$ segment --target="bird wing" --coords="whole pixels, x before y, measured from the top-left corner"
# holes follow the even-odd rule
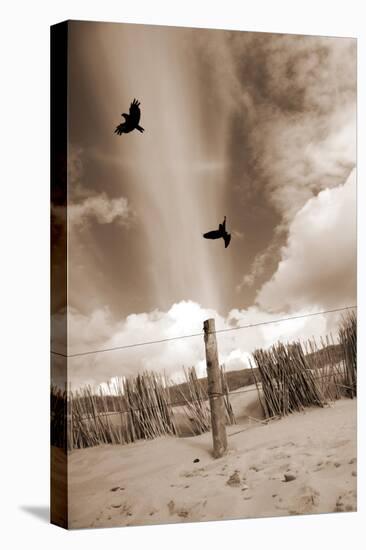
[[[115,130],[114,133],[118,134],[119,135],[120,135],[125,132],[126,124],[127,123],[123,123],[119,125],[118,125]]]
[[[231,234],[226,233],[224,237],[225,247],[226,249],[229,245],[231,240]]]
[[[222,237],[222,233],[218,230],[214,230],[203,234],[203,237],[207,239],[218,239]]]
[[[137,125],[138,124],[140,119],[141,113],[139,106],[140,106],[140,102],[138,100],[134,99],[130,106],[129,115],[130,113],[131,121],[135,124]]]

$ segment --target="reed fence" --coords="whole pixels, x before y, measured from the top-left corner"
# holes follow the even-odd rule
[[[338,343],[334,342],[332,335],[323,338],[317,343],[314,338],[303,342],[298,341],[286,344],[278,343],[267,350],[259,349],[254,351],[253,356],[259,373],[254,375],[259,399],[266,417],[282,416],[309,406],[323,406],[326,402],[335,400],[344,396],[352,398],[357,395],[357,325],[355,312],[351,312],[343,317],[338,331]]]
[[[172,385],[165,375],[149,372],[145,372],[135,377],[114,379],[113,383],[106,384],[96,392],[91,386],[85,386],[76,391],[63,391],[55,387],[51,387],[51,445],[62,447],[66,445],[69,450],[104,444],[126,444],[142,439],[150,439],[164,435],[182,436],[175,418],[178,411],[184,413],[193,435],[210,430],[210,412],[207,389],[207,379],[199,379],[194,368],[184,369],[185,383]],[[354,398],[357,394],[357,333],[356,314],[350,313],[343,317],[338,332],[338,341],[334,342],[333,337],[329,336],[317,342],[313,339],[302,342],[279,343],[266,350],[258,349],[253,352],[254,363],[249,376],[247,371],[235,374],[233,388],[240,387],[239,376],[243,385],[255,383],[255,388],[240,390],[244,392],[256,391],[265,417],[282,416],[309,406],[322,406],[326,403],[343,397]],[[236,420],[230,401],[232,383],[224,367],[221,368],[221,383],[225,406],[227,424],[234,424]]]
[[[154,372],[145,372],[135,377],[120,378],[99,388],[97,392],[89,384],[75,391],[63,392],[55,388],[51,388],[51,444],[57,446],[64,446],[66,440],[68,450],[106,444],[127,444],[142,439],[151,439],[164,435],[181,435],[177,426],[174,409],[179,408],[186,417],[193,436],[210,430],[211,424],[206,383],[197,377],[196,369],[193,367],[184,371],[186,379],[185,391],[180,390],[180,401],[172,402],[170,397],[171,383],[165,376]],[[222,368],[221,374],[224,387],[224,393],[228,424],[235,423],[235,417],[231,407],[224,369]]]
[[[279,343],[266,350],[258,349],[254,351],[253,356],[259,370],[263,396],[262,403],[266,417],[281,416],[300,410],[307,406],[314,405],[323,406],[324,399],[315,378],[313,371],[307,367],[304,353],[300,343],[296,342],[286,345]]]
[[[345,370],[345,387],[347,395],[352,398],[357,396],[357,321],[355,312],[350,312],[349,314],[344,316],[340,325],[338,335],[344,358]]]

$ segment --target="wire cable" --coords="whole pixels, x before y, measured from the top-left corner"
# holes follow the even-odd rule
[[[133,348],[148,345],[157,344],[174,341],[201,336],[201,338],[204,334],[203,330],[200,332],[168,338],[123,345],[114,347],[88,351],[70,354],[69,355],[51,350],[51,354],[67,358],[73,358],[102,353]],[[214,331],[209,331],[208,334],[215,334],[228,332],[236,330],[251,328],[281,322],[300,319],[313,316],[343,311],[351,309],[357,309],[357,305],[352,305],[334,309],[316,312],[278,319],[233,327],[223,329],[219,329]]]

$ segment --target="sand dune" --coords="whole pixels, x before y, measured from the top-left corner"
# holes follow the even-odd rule
[[[234,406],[242,420],[236,425],[228,428],[229,452],[224,458],[214,460],[211,455],[211,434],[182,438],[167,437],[123,446],[104,446],[74,451],[69,456],[69,527],[73,528],[119,526],[184,522],[351,511],[356,511],[357,470],[356,457],[356,400],[342,400],[324,409],[316,408],[265,424],[246,420],[244,414],[255,397],[254,393],[244,397],[248,400],[243,406],[243,398],[234,397]]]

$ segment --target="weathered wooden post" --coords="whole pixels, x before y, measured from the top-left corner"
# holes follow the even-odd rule
[[[210,403],[212,432],[213,440],[213,454],[214,458],[219,458],[223,456],[227,449],[227,441],[225,417],[225,410],[218,356],[215,328],[215,319],[209,319],[204,322],[204,336],[207,368],[208,390],[208,394]]]

